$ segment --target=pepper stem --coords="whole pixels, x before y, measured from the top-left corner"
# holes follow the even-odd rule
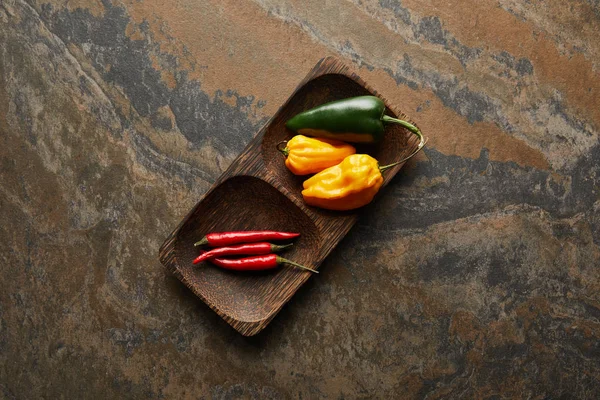
[[[412,132],[422,137],[420,130],[414,125],[406,121],[391,117],[387,115],[383,115],[382,117],[382,121],[386,123],[395,123],[400,125],[406,128]]]
[[[271,251],[276,252],[281,251],[294,245],[291,242],[290,244],[280,245],[271,244]]]
[[[314,273],[319,273],[319,272],[315,270],[292,261],[279,256],[276,257],[276,262],[279,264],[284,263],[289,264],[302,269],[310,271]]]
[[[289,154],[289,149],[287,146],[283,148],[281,148],[282,143],[283,144],[287,144],[287,141],[285,140],[278,143],[277,143],[276,147],[278,151],[280,151],[286,158]]]
[[[195,247],[202,246],[208,244],[208,240],[205,235],[200,241],[199,241],[195,243],[194,244]]]
[[[419,128],[409,122],[394,118],[387,115],[382,115],[382,121],[388,123],[395,123],[400,125],[404,127],[419,137],[420,142],[416,150],[408,156],[398,161],[388,165],[379,168],[382,173],[386,170],[407,161],[415,155],[424,147],[427,142],[427,138],[424,137]]]

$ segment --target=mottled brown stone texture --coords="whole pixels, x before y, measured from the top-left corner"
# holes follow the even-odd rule
[[[0,0],[0,399],[171,398],[183,399],[286,398],[600,398],[600,83],[600,6],[597,0],[481,1],[351,0],[347,1],[201,0],[50,0]],[[247,339],[232,329],[159,264],[157,253],[161,243],[319,59],[331,54],[354,66],[367,82],[410,115],[430,138],[426,149],[403,169],[313,277],[260,335]]]

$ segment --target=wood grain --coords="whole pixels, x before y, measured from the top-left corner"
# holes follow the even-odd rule
[[[369,94],[379,96],[386,103],[387,114],[411,121],[399,108],[377,93],[346,65],[333,57],[321,59],[274,116],[262,129],[169,236],[160,248],[159,256],[162,263],[211,308],[240,333],[246,336],[252,336],[263,330],[295,292],[311,277],[312,273],[289,267],[283,267],[270,273],[258,274],[241,274],[215,268],[205,264],[193,265],[192,260],[199,254],[193,243],[211,231],[246,230],[281,230],[301,232],[302,236],[285,256],[299,263],[317,268],[357,221],[360,210],[349,212],[333,212],[305,206],[300,193],[304,178],[292,175],[285,167],[282,156],[277,151],[275,146],[279,141],[292,138],[293,133],[285,128],[284,123],[295,114],[325,102],[353,96]],[[382,165],[401,159],[416,149],[419,140],[404,128],[393,125],[387,127],[383,142],[376,146],[359,147],[358,152],[367,152],[379,160]],[[403,165],[399,165],[384,173],[384,185],[388,183]]]

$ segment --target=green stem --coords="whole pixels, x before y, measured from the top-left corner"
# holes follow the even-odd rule
[[[427,140],[422,134],[418,127],[406,121],[391,117],[387,115],[382,115],[382,121],[386,123],[394,123],[402,126],[410,131],[419,137],[420,141],[418,146],[416,150],[408,156],[398,161],[388,165],[379,168],[381,173],[388,169],[407,161],[419,152],[423,148],[427,141]]]
[[[278,264],[284,263],[289,264],[302,269],[310,271],[314,273],[319,273],[319,272],[315,270],[292,261],[279,256],[277,256],[276,260]]]
[[[207,244],[208,244],[208,239],[205,237],[204,236],[201,240],[195,243],[194,244],[195,247],[199,246],[203,246]]]
[[[290,247],[294,245],[291,242],[290,244],[280,245],[271,244],[271,251],[276,252],[281,251]]]
[[[386,123],[393,123],[398,124],[406,128],[412,132],[422,137],[420,130],[417,127],[410,123],[406,121],[391,117],[387,115],[383,115],[382,117],[382,121]]]
[[[280,151],[286,158],[289,154],[289,148],[286,146],[285,148],[281,148],[282,143],[283,144],[287,144],[287,141],[282,141],[278,143],[277,143],[276,147],[278,151]]]

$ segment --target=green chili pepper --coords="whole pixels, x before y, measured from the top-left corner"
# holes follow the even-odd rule
[[[385,115],[385,103],[376,96],[360,96],[351,98],[339,100],[324,104],[299,114],[287,121],[286,126],[293,131],[308,136],[328,138],[357,143],[375,143],[381,141],[384,135],[384,123],[396,123],[406,128],[420,138],[419,150],[424,146],[425,140],[419,129],[408,122]]]

